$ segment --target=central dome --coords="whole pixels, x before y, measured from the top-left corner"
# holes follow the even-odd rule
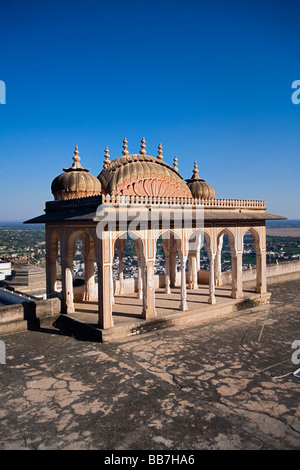
[[[128,154],[126,144],[122,156],[110,162],[107,158],[104,168],[97,178],[100,180],[102,191],[107,194],[116,195],[158,196],[159,197],[192,197],[190,189],[178,172],[176,167],[172,168],[162,160],[161,145],[159,148],[159,153],[158,157],[146,155],[143,144],[139,154]],[[123,142],[127,142],[125,138]]]

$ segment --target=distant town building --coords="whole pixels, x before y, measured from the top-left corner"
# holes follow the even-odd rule
[[[0,260],[0,281],[4,280],[6,278],[11,275],[11,262],[8,262]]]

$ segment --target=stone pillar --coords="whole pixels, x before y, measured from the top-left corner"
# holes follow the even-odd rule
[[[141,272],[142,282],[142,295],[143,303],[142,318],[147,318],[147,275],[146,264],[144,256],[141,256],[140,261]]]
[[[181,295],[180,310],[185,311],[189,310],[188,309],[187,301],[186,282],[186,266],[187,256],[184,256],[181,252],[179,255],[180,259],[181,271]]]
[[[197,273],[200,269],[200,248],[196,250],[196,254],[197,268]]]
[[[142,317],[146,319],[151,319],[156,317],[155,300],[155,296],[154,273],[154,259],[148,259],[145,264],[143,282],[143,308]]]
[[[95,285],[94,266],[94,262],[95,252],[92,240],[87,236],[84,240],[84,250],[85,272],[85,278],[84,295],[83,299],[87,301],[95,299]]]
[[[232,292],[231,296],[232,298],[239,299],[243,297],[242,282],[242,252],[233,252],[231,253],[232,263]]]
[[[186,279],[187,285],[188,288],[191,289],[192,279],[192,260],[191,251],[189,251],[187,260],[188,262],[188,267]]]
[[[148,319],[157,317],[156,316],[155,301],[155,286],[154,271],[155,261],[156,260],[152,259],[147,261],[147,317]]]
[[[93,299],[94,298],[95,286],[94,265],[94,256],[90,255],[88,255],[85,259],[85,277],[84,296],[84,300],[88,301]]]
[[[47,298],[49,298],[53,296],[53,295],[56,291],[56,266],[57,254],[55,253],[51,253],[50,255],[46,255],[46,280]]]
[[[56,265],[58,250],[58,234],[57,236],[49,231],[46,226],[46,286],[47,298],[52,297],[56,289],[56,279],[57,281],[56,272]]]
[[[143,297],[143,272],[141,264],[141,259],[138,259],[138,270],[137,287],[137,297],[138,299],[142,299]]]
[[[262,294],[267,292],[266,270],[266,250],[261,250],[258,248],[256,248],[256,274],[257,272],[256,279],[256,292]]]
[[[125,242],[127,241],[123,238],[119,238],[118,241],[118,245],[119,265],[119,275],[120,291],[120,295],[123,295],[125,291],[124,290],[124,283],[123,264],[123,258],[125,247]]]
[[[209,283],[209,294],[208,303],[210,303],[212,305],[216,304],[215,291],[215,280],[214,276],[215,272],[215,254],[211,253],[208,252],[208,254],[210,261]]]
[[[169,294],[171,293],[170,284],[170,254],[166,254],[165,257],[165,288],[164,292],[167,294]]]
[[[174,287],[176,283],[177,267],[177,245],[176,240],[172,234],[170,236],[170,256],[169,260],[170,280],[170,287]]]
[[[139,239],[135,239],[134,241],[134,245],[137,257],[138,263],[138,268],[137,289],[137,298],[139,299],[143,299],[143,279],[144,271],[143,273],[144,265],[142,259],[143,258],[143,254],[141,251],[140,243]]]
[[[170,239],[165,239],[163,238],[162,242],[165,255],[165,288],[164,292],[167,294],[169,294],[171,293],[170,284],[170,256],[171,252],[170,247]]]
[[[100,329],[107,329],[113,327],[114,325],[112,314],[112,259],[110,247],[110,240],[104,236],[103,239],[99,239],[96,251],[96,256],[98,271],[98,324]]]
[[[75,312],[74,304],[73,287],[73,260],[74,256],[73,253],[68,253],[64,265],[65,263],[65,269],[64,267],[65,275],[65,283],[66,301],[67,313],[71,313]]]
[[[224,234],[219,237],[218,245],[217,246],[217,250],[215,262],[215,285],[218,286],[222,286],[222,266],[221,257],[222,251]]]
[[[197,272],[198,274],[197,267],[197,251],[195,250],[189,252],[189,266],[190,276],[189,285],[190,289],[194,290],[198,289],[198,285]]]

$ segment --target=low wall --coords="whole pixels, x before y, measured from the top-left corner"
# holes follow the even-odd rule
[[[4,334],[31,329],[36,329],[43,325],[45,326],[53,323],[55,319],[59,316],[61,309],[61,303],[58,297],[44,300],[23,300],[23,302],[10,305],[0,306],[0,334]]]
[[[291,261],[267,265],[266,272],[267,270],[267,283],[272,284],[278,282],[283,282],[296,279],[300,279],[300,260],[295,261]],[[131,294],[138,291],[137,278],[131,278],[129,279],[124,279],[124,295]],[[256,268],[243,270],[243,283],[248,283],[255,282],[256,278]],[[198,284],[209,285],[209,270],[198,270]],[[84,290],[84,285],[74,287],[74,301],[77,302],[83,300]],[[165,275],[163,274],[154,276],[155,289],[162,288],[165,286]],[[222,285],[230,285],[232,277],[231,271],[222,272]],[[114,295],[120,295],[120,280],[114,280]],[[175,286],[180,286],[181,282],[181,273],[177,271],[176,276]],[[97,300],[98,293],[97,292],[97,285],[96,283],[94,294],[91,300]]]
[[[271,264],[268,264],[266,268],[267,278],[267,284],[272,284],[291,280],[300,279],[300,259],[295,261],[290,261]],[[256,268],[243,270],[243,282],[250,282],[256,280]],[[222,273],[222,284],[231,284],[232,275],[230,270]]]

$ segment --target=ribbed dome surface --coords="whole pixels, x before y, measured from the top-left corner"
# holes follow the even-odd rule
[[[189,188],[191,192],[193,198],[202,199],[214,199],[215,197],[215,192],[213,188],[203,179],[199,179],[198,172],[197,163],[195,162],[194,166],[193,175],[191,179],[185,180],[187,181],[187,185]]]
[[[161,160],[155,157],[139,154],[128,154],[113,160],[107,168],[103,169],[98,178],[100,180],[103,192],[113,195],[129,195],[171,197],[191,197],[191,193],[187,185],[177,171]]]
[[[213,199],[215,196],[215,192],[213,188],[204,180],[199,179],[191,182],[190,179],[187,184],[192,194],[193,199],[194,198],[203,199]]]
[[[51,190],[56,200],[67,199],[89,196],[100,194],[101,190],[101,186],[100,182],[96,177],[89,173],[84,171],[73,170],[73,171],[63,173],[54,179],[51,186]]]
[[[61,174],[54,179],[51,185],[51,190],[54,196],[55,200],[60,200],[77,198],[96,195],[101,193],[101,183],[96,177],[89,173],[89,169],[84,169],[79,162],[80,158],[78,154],[78,149],[76,145],[73,159],[74,161],[72,167],[64,169],[64,173]]]

